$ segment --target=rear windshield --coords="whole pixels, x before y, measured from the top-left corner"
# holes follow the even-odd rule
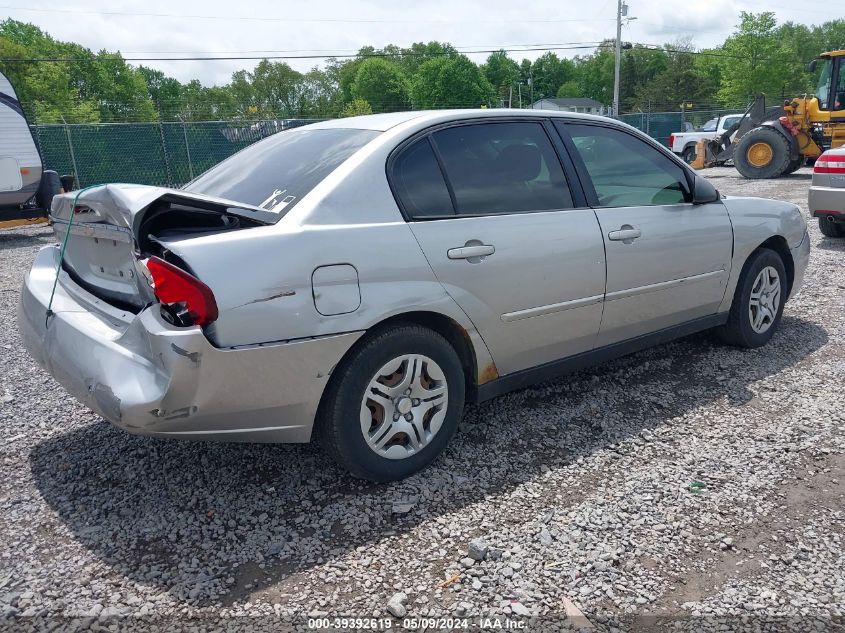
[[[186,191],[218,197],[265,209],[267,219],[276,220],[280,218],[345,160],[380,133],[376,131],[368,130],[330,128],[332,129],[297,129],[281,132],[248,147],[213,167],[184,187]]]

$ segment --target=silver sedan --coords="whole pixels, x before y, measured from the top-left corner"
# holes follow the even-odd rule
[[[777,329],[786,300],[799,289],[810,252],[806,225],[796,205],[766,199],[726,198],[663,147],[629,126],[604,118],[542,111],[477,110],[394,113],[330,121],[283,132],[246,148],[179,190],[113,184],[57,197],[51,209],[59,244],[41,249],[24,283],[19,319],[22,338],[33,356],[72,394],[108,420],[130,432],[161,437],[268,442],[305,442],[317,436],[340,464],[356,476],[382,482],[407,477],[436,458],[456,431],[465,402],[476,402],[649,346],[713,327],[727,343],[745,347],[764,346]]]

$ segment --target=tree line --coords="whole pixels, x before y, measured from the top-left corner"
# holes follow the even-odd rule
[[[602,42],[594,51],[570,59],[549,51],[535,60],[516,61],[504,50],[492,53],[479,65],[449,43],[433,42],[380,48],[364,47],[351,59],[332,58],[306,72],[297,71],[284,61],[264,59],[251,70],[237,70],[225,86],[203,86],[197,79],[184,83],[156,69],[128,64],[119,52],[94,51],[74,43],[58,41],[33,24],[8,19],[0,23],[0,70],[10,78],[32,123],[66,122],[248,120],[290,118],[321,118],[412,109],[456,107],[527,107],[534,100],[551,97],[588,97],[608,106],[612,100],[614,65],[613,40]],[[621,57],[620,112],[669,111],[720,107],[741,108],[758,92],[775,99],[812,92],[816,78],[805,70],[806,63],[824,51],[845,48],[845,20],[839,19],[812,26],[788,22],[779,25],[773,13],[741,13],[734,31],[719,47],[697,50],[690,40],[679,40],[660,47],[626,43]]]

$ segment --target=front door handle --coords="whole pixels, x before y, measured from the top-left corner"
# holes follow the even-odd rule
[[[481,244],[479,245],[467,245],[460,247],[452,248],[447,251],[447,255],[449,259],[468,259],[489,256],[495,253],[495,247],[492,245]]]
[[[635,239],[640,238],[642,234],[640,229],[629,224],[625,224],[618,230],[612,231],[608,233],[608,239],[612,241],[621,241],[626,244],[632,243]]]

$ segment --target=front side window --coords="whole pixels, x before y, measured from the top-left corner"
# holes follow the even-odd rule
[[[689,201],[689,185],[684,170],[673,161],[646,142],[620,130],[590,125],[556,123],[563,132],[569,134],[587,170],[597,195],[599,206],[612,207],[679,204]]]
[[[833,64],[830,58],[823,60],[823,64],[816,90],[816,95],[819,101],[819,108],[822,110],[829,110],[829,105],[830,89],[831,85]]]
[[[833,93],[833,104],[831,109],[837,111],[845,110],[845,63],[840,63],[838,74],[838,79],[836,87]]]
[[[436,131],[431,136],[440,156],[445,174],[453,192],[458,215],[504,214],[573,208],[573,202],[561,164],[542,124],[535,122],[492,122],[488,123],[457,126]]]

